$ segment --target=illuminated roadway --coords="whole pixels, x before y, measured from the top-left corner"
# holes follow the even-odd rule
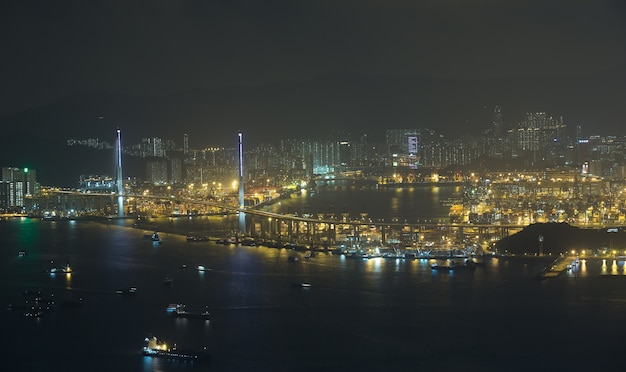
[[[131,198],[170,201],[174,200],[181,201],[192,204],[199,204],[218,208],[228,213],[237,213],[241,211],[247,214],[263,217],[302,222],[313,223],[362,225],[393,227],[414,226],[423,226],[427,228],[489,228],[507,230],[523,229],[530,224],[465,224],[433,222],[418,222],[414,223],[408,222],[357,220],[348,220],[326,219],[288,215],[264,211],[252,208],[247,208],[241,209],[237,206],[229,206],[221,203],[203,200],[198,200],[190,198],[173,197],[169,198],[163,196],[138,194],[124,194],[125,199]],[[119,195],[115,193],[106,194],[104,193],[86,193],[77,191],[57,190],[47,190],[48,193],[66,194],[80,196],[87,196],[116,197]],[[583,228],[603,228],[623,226],[623,224],[584,224],[568,223],[572,226]]]

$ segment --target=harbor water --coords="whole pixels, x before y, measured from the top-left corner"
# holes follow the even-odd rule
[[[476,269],[445,272],[431,269],[432,260],[375,259],[347,259],[343,256],[322,253],[308,259],[289,260],[296,252],[285,249],[224,245],[209,241],[186,242],[186,231],[201,231],[219,223],[201,218],[167,221],[181,233],[160,232],[160,243],[145,238],[151,232],[132,226],[133,220],[89,221],[43,221],[32,219],[11,219],[0,223],[0,286],[3,330],[2,371],[60,370],[65,371],[331,371],[429,370],[470,371],[535,370],[580,370],[613,365],[621,354],[626,333],[626,270],[623,261],[589,258],[559,277],[538,281],[536,275],[555,258],[528,257],[485,258]],[[209,364],[144,357],[140,352],[145,337],[154,336],[183,348],[206,350],[213,356]],[[208,309],[210,320],[175,318],[166,312],[167,305],[181,302],[191,309]],[[55,308],[39,317],[24,316],[23,305],[35,295],[54,300]],[[60,267],[71,264],[72,273],[49,273],[50,267]],[[136,294],[125,293],[134,286]]]

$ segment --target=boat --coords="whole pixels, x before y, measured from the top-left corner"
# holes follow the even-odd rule
[[[137,288],[135,287],[131,287],[126,290],[120,289],[116,290],[116,294],[123,295],[133,295],[137,292]]]
[[[208,310],[206,306],[204,311],[188,311],[185,304],[169,304],[167,308],[166,307],[166,312],[172,316],[181,318],[198,319],[208,320],[210,316],[210,312]]]
[[[24,250],[20,250],[18,253],[18,257],[25,257],[26,255],[26,251]]]
[[[471,259],[466,259],[463,265],[456,265],[456,262],[450,258],[448,265],[440,265],[434,262],[431,266],[432,270],[447,271],[473,270],[475,269],[477,264]]]
[[[151,236],[151,240],[154,242],[160,242],[160,238],[158,233],[156,230]]]
[[[142,349],[142,353],[144,356],[165,358],[172,359],[192,360],[199,361],[209,361],[211,356],[205,351],[200,351],[179,349],[175,346],[171,349],[166,343],[159,340],[155,337],[147,337],[144,341],[144,346]]]
[[[187,235],[186,237],[186,241],[189,242],[195,242],[208,241],[209,239],[209,238],[205,236]]]
[[[173,278],[171,278],[168,276],[166,276],[163,282],[163,285],[167,287],[169,287],[173,285]]]
[[[436,262],[431,265],[431,267],[433,270],[444,271],[452,271],[456,269],[456,266],[454,260],[450,260],[448,265],[440,265],[437,263]]]
[[[67,264],[61,268],[51,267],[51,268],[46,271],[51,274],[62,273],[68,274],[72,273],[72,269],[69,263],[65,263]]]
[[[237,238],[235,237],[229,237],[225,238],[216,240],[216,243],[221,244],[227,245],[232,244],[236,244],[237,242]]]

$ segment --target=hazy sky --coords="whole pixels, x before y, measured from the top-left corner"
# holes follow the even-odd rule
[[[75,91],[100,90],[140,95],[161,94],[197,88],[208,89],[235,84],[252,85],[277,81],[308,79],[328,72],[345,71],[392,75],[473,78],[528,75],[587,74],[626,64],[626,1],[578,0],[448,0],[428,1],[406,0],[250,0],[212,1],[158,0],[58,1],[4,0],[0,2],[1,76],[0,116],[47,103]]]

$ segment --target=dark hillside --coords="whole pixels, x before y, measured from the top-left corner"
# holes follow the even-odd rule
[[[609,232],[605,229],[581,229],[565,223],[548,223],[544,224],[534,224],[530,225],[520,232],[505,238],[498,242],[496,246],[497,251],[502,253],[519,254],[535,254],[539,252],[539,235],[543,236],[543,254],[555,254],[564,253],[573,250],[583,250],[592,251],[607,247],[611,250],[622,250],[626,249],[626,231],[621,227],[617,233],[613,232]]]

